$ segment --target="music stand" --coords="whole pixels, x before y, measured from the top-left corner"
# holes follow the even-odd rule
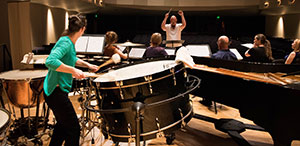
[[[124,42],[126,43],[116,43],[113,45],[125,47],[125,49],[127,52],[127,60],[129,60],[129,54],[131,47],[142,47],[146,46],[143,44],[133,43],[129,41]]]
[[[186,41],[184,40],[165,40],[164,39],[163,44],[170,44],[171,42],[172,46],[171,48],[174,48],[174,43],[181,43],[182,44]]]
[[[100,34],[86,34],[82,36],[77,40],[77,41],[75,45],[75,49],[78,54],[101,54],[103,53],[104,43],[104,35]]]

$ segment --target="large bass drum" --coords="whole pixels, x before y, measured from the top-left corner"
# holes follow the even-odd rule
[[[0,78],[3,85],[4,90],[7,94],[8,98],[12,104],[20,108],[25,108],[32,107],[36,106],[38,97],[40,96],[40,102],[41,102],[43,98],[42,99],[43,83],[44,79],[47,74],[48,70],[35,70],[27,69],[25,70],[14,70],[5,72],[0,74]]]
[[[188,88],[184,85],[187,81],[187,75],[183,64],[177,65],[174,60],[161,60],[159,61],[145,62],[127,66],[105,73],[94,80],[96,84],[97,91],[100,96],[99,101],[99,108],[103,110],[103,111],[113,109],[130,109],[134,103],[138,101],[143,103],[146,105],[141,122],[141,140],[146,140],[154,138],[160,133],[169,134],[182,127],[191,119],[192,113],[192,107],[190,103],[189,96],[186,94],[182,94],[180,98],[159,104],[156,104],[169,99],[185,92]],[[135,118],[136,114],[131,110],[117,113],[111,112],[102,112],[102,116],[104,120],[104,123],[102,127],[102,131],[107,134],[115,141],[127,141],[133,138],[136,130]],[[156,106],[150,106],[155,104]]]

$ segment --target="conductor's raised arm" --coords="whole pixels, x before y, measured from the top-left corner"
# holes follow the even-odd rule
[[[186,22],[183,11],[181,10],[179,10],[178,13],[181,17],[182,21],[182,25],[180,27],[182,31],[186,26]]]
[[[165,16],[164,20],[162,21],[161,28],[163,31],[166,31],[166,27],[165,27],[168,16],[169,18],[169,13],[166,13]]]

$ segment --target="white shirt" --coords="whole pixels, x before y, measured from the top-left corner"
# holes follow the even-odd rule
[[[166,31],[166,40],[181,40],[181,25],[183,24],[176,24],[175,28],[173,29],[171,26],[171,24],[167,24],[165,25]],[[173,47],[177,47],[182,46],[182,43],[173,43]],[[172,43],[168,43],[167,45],[166,43],[166,47],[172,47]]]

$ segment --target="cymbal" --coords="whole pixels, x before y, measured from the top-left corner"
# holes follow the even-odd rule
[[[114,45],[126,47],[132,47],[145,46],[144,44],[133,43],[128,41],[124,43],[115,43]]]
[[[165,40],[161,43],[165,44],[170,43],[184,43],[186,41],[184,40]]]

